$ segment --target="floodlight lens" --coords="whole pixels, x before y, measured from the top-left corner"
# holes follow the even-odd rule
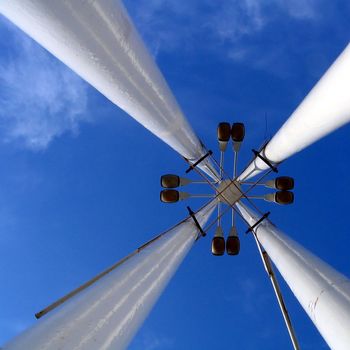
[[[179,191],[170,189],[168,190],[162,190],[160,193],[160,200],[164,203],[175,203],[179,201],[180,197]]]
[[[217,236],[212,239],[212,254],[216,256],[221,256],[224,254],[225,250],[225,240],[224,238],[220,236]]]
[[[235,123],[232,125],[231,134],[232,140],[235,142],[242,142],[245,136],[245,127],[243,123]]]
[[[275,180],[275,188],[282,191],[291,190],[294,188],[294,179],[290,177],[284,176],[280,177],[277,177]]]
[[[180,184],[180,177],[176,175],[171,174],[168,174],[161,176],[161,186],[164,188],[175,188],[179,186]]]
[[[279,191],[275,193],[275,202],[282,205],[292,204],[294,201],[294,193],[289,191]]]
[[[224,142],[228,142],[230,138],[231,131],[231,127],[229,123],[225,122],[220,122],[217,129],[217,137],[219,141]]]
[[[240,250],[240,240],[238,236],[229,236],[226,241],[226,251],[228,255],[238,255]]]

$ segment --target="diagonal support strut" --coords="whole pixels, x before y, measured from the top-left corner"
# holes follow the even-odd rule
[[[278,302],[289,334],[294,350],[300,350],[300,348],[292,322],[285,303],[283,297],[280,287],[275,274],[268,254],[265,250],[261,245],[254,231],[253,234],[261,257],[263,264],[271,282]]]

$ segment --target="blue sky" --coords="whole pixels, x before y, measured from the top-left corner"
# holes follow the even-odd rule
[[[159,203],[159,176],[164,173],[184,173],[186,166],[180,157],[8,22],[0,17],[0,45],[0,157],[3,165],[0,174],[0,283],[0,345],[35,322],[34,313],[113,263],[147,240],[176,223],[186,215],[185,203],[169,206]],[[246,125],[247,137],[241,153],[241,167],[251,158],[251,148],[257,147],[276,131],[349,42],[350,5],[347,1],[255,0],[213,2],[208,0],[142,0],[124,2],[194,129],[207,146],[216,151],[216,126],[219,121],[243,121]],[[237,257],[213,257],[210,253],[210,235],[195,245],[131,345],[130,349],[212,349],[216,348],[263,349],[287,349],[291,345],[270,285],[251,237],[243,234],[245,227],[239,223],[242,253]],[[271,220],[292,237],[350,277],[349,245],[350,239],[347,231],[348,181],[349,126],[348,125],[283,163],[279,171],[296,179],[295,204],[286,208],[261,204],[262,209],[271,209]],[[323,341],[286,286],[281,283],[302,349],[328,348]],[[202,200],[192,200],[191,207],[200,207]]]

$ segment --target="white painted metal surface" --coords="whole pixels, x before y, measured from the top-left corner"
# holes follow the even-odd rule
[[[184,157],[192,161],[196,161],[206,153],[202,145],[187,121],[162,75],[144,45],[122,3],[118,0],[82,1],[12,0],[0,0],[0,12],[40,44],[68,66],[110,100],[121,108],[146,128],[165,142]],[[207,159],[199,166],[214,178],[218,176]]]
[[[300,303],[311,319],[325,340],[332,349],[341,350],[349,349],[350,343],[350,280],[284,234],[273,225],[265,220],[255,230],[258,239],[274,263]],[[237,207],[248,222],[252,225],[258,220],[257,215],[245,206],[237,203]]]
[[[26,349],[35,350],[76,350],[80,349],[89,350],[125,349],[161,294],[165,287],[192,246],[197,236],[198,231],[191,217],[169,231],[158,240],[152,243],[139,253],[131,258],[122,265],[82,292],[63,304],[59,308],[40,319],[36,325],[20,335],[3,347],[3,350],[22,350]],[[196,214],[199,224],[204,225],[215,208],[217,201],[213,201]]]
[[[279,163],[350,121],[350,43],[307,96],[267,145],[262,155],[275,164]],[[245,180],[257,175],[260,171],[269,168],[260,158],[252,162],[246,170],[239,176],[239,180]]]
[[[218,200],[223,203],[231,206],[235,203],[241,198],[242,194],[241,185],[236,181],[226,180],[222,180],[220,184],[217,189],[217,193],[221,193],[218,196]]]

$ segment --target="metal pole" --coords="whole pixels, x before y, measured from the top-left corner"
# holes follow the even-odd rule
[[[292,155],[300,151],[321,138],[347,123],[350,121],[350,43],[328,70],[271,140],[261,154],[273,164],[278,164]],[[251,178],[268,167],[261,159],[255,158],[238,179],[241,181]]]
[[[238,152],[234,150],[234,165],[233,174],[233,178],[234,180],[237,176],[237,170],[238,156]]]
[[[193,163],[203,156],[206,152],[202,144],[192,129],[160,71],[145,46],[125,8],[120,0],[80,1],[15,0],[9,1],[0,1],[0,12],[94,87],[101,93],[188,160]],[[208,158],[198,166],[214,179],[218,180],[218,175]]]
[[[133,255],[116,268],[111,270],[82,292],[71,297],[56,309],[39,319],[34,326],[12,340],[1,349],[6,350],[41,349],[54,350],[58,349],[67,350],[76,350],[80,349],[91,350],[100,350],[125,349],[147,316],[190,249],[198,236],[198,230],[191,216],[144,247],[138,253]],[[216,199],[195,214],[200,226],[204,225],[216,207]]]
[[[294,350],[300,350],[299,344],[292,323],[286,306],[280,288],[279,284],[276,277],[269,257],[267,253],[261,246],[257,238],[255,233],[253,233],[257,246],[259,252],[264,266],[272,285],[282,313],[291,341],[293,345]]]
[[[341,350],[345,350],[349,349],[350,339],[350,280],[287,236],[268,221],[266,219],[253,230],[258,239],[302,306],[325,340],[332,349]],[[238,202],[237,207],[245,219],[252,225],[259,219],[255,213],[242,204]]]

